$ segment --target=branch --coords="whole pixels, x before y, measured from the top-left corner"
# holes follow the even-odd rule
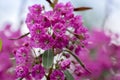
[[[17,38],[12,38],[8,40],[17,40],[22,38],[30,34],[29,32]]]
[[[92,9],[91,7],[77,7],[79,8],[74,8],[74,11],[84,11]]]
[[[79,58],[68,49],[64,50],[66,51],[72,55],[79,63],[88,73],[91,73],[85,66]]]

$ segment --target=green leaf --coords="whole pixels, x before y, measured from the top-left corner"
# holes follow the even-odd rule
[[[71,74],[67,69],[65,72],[64,70],[64,73],[66,77],[67,80],[74,80],[73,76]]]
[[[0,52],[2,49],[2,39],[0,39]]]
[[[47,50],[43,53],[42,58],[42,62],[44,67],[46,68],[50,68],[52,65],[54,57],[53,51],[50,49],[51,50]]]

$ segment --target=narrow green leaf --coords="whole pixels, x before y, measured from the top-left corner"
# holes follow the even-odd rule
[[[66,77],[67,80],[74,80],[73,76],[71,74],[67,69],[65,72],[64,70],[64,73]]]
[[[50,49],[51,50],[47,50],[43,53],[42,58],[42,62],[44,67],[46,68],[50,68],[52,65],[54,57],[53,51]]]
[[[0,52],[2,49],[2,39],[0,39]]]

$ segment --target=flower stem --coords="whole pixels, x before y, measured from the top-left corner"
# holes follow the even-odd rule
[[[24,34],[21,36],[17,38],[12,38],[8,40],[17,40],[22,38],[30,34],[29,32],[25,34]]]
[[[72,55],[79,63],[88,73],[91,73],[85,66],[83,63],[84,62],[80,62],[82,61],[74,54],[68,49],[64,50],[66,51]]]

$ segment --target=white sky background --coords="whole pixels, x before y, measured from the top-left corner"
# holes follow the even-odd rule
[[[120,34],[120,0],[109,0],[109,4],[110,4],[108,8],[108,14],[109,14],[104,27],[106,28],[104,29],[110,29],[112,31]]]
[[[19,7],[20,3],[19,5],[20,1],[18,0],[0,0],[0,27],[1,27],[3,23],[4,25],[4,22],[8,21],[13,22],[17,22],[14,20],[16,20],[18,12]]]
[[[94,8],[91,10],[80,13],[77,13],[83,15],[85,23],[89,26],[96,27],[103,27],[103,23],[104,19],[105,16],[107,11],[106,10],[106,1],[108,1],[109,5],[108,4],[109,10],[109,16],[108,16],[104,26],[105,28],[110,29],[115,32],[116,32],[120,33],[120,27],[119,29],[120,25],[120,0],[58,0],[61,2],[65,1],[63,2],[71,1],[72,3],[75,7],[82,6],[88,6]],[[0,28],[4,27],[2,25],[6,22],[11,22],[13,26],[13,28],[16,28],[17,27],[20,20],[21,19],[25,18],[28,11],[28,6],[29,6],[36,3],[38,4],[42,4],[45,5],[46,8],[49,9],[49,4],[44,0],[5,0],[0,0]],[[24,1],[23,3],[25,4],[25,1],[26,1],[26,4],[23,10],[23,12],[21,16],[19,16],[20,8],[22,1],[23,1]],[[23,29],[23,31],[25,27],[26,29],[26,25],[22,26],[24,27]],[[109,2],[112,1],[112,3]]]

